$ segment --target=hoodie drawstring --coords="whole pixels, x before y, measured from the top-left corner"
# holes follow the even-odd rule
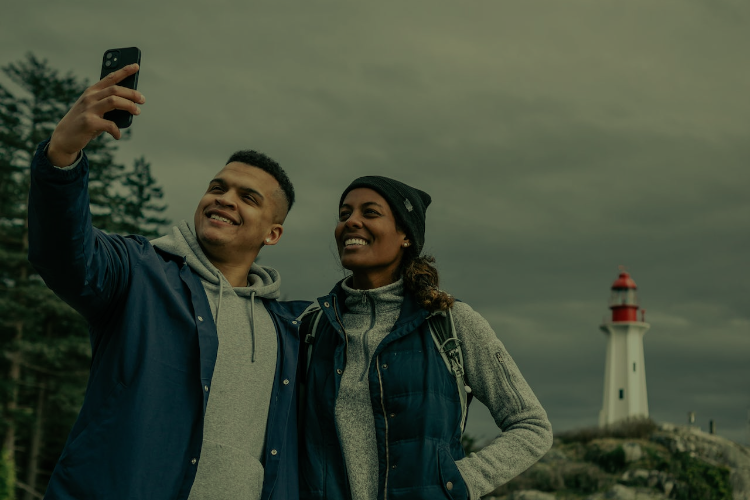
[[[218,321],[219,313],[221,306],[222,299],[223,293],[223,281],[221,273],[217,273],[217,277],[219,282],[219,297],[215,315],[214,322],[218,333]]]
[[[255,325],[254,306],[254,302],[256,291],[252,290],[250,298],[250,313],[251,329],[252,349],[251,362],[253,363],[255,362],[256,348]]]

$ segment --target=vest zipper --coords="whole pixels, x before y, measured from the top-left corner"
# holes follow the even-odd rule
[[[383,414],[385,425],[385,465],[386,469],[385,473],[384,492],[383,500],[387,500],[388,496],[388,480],[390,468],[389,458],[389,431],[388,418],[384,403],[384,397],[382,379],[380,369],[379,354],[376,359],[376,366],[378,377],[380,393],[381,407]]]
[[[365,365],[360,376],[360,383],[366,380],[369,372],[369,368],[371,364],[371,360],[368,337],[376,323],[376,311],[374,299],[370,298],[372,305],[370,312],[370,325],[364,332],[362,336],[362,344],[364,364]],[[365,291],[362,296],[363,297],[362,304],[363,306],[368,304],[368,295]]]
[[[345,361],[344,365],[346,368],[346,363],[348,355],[348,336],[341,320],[338,313],[336,296],[332,296],[332,303],[335,317],[340,327],[344,337],[345,341]],[[347,488],[350,488],[350,484],[348,476],[348,469],[345,464],[344,469],[344,476],[346,480]],[[339,450],[340,448],[342,459],[344,455],[344,452],[341,444],[339,441]],[[334,420],[334,426],[336,429],[337,434],[338,432],[338,427],[335,423],[335,418]]]
[[[348,335],[347,335],[342,321],[339,316],[337,304],[336,296],[332,296],[332,301],[335,317],[340,327],[345,340],[345,365],[346,367],[346,362],[348,358]]]

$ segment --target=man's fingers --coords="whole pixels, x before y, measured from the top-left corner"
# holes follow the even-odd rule
[[[98,82],[91,86],[91,88],[98,89],[102,89],[120,82],[127,77],[135,73],[139,70],[139,64],[134,63],[111,73],[103,78]]]
[[[109,96],[116,95],[134,102],[141,104],[145,103],[145,96],[136,90],[131,89],[124,87],[113,85],[100,90],[90,96],[95,100],[101,100]]]
[[[145,103],[145,98],[140,92],[116,85],[122,80],[140,69],[137,64],[133,64],[112,73],[87,89],[74,105],[58,123],[53,133],[48,156],[56,161],[66,161],[83,149],[94,138],[104,132],[108,133],[115,139],[121,139],[121,132],[114,122],[104,119],[103,115],[109,111],[116,110],[124,110],[135,115],[141,114],[137,104]]]
[[[115,123],[109,120],[102,118],[97,117],[92,119],[91,118],[90,127],[93,132],[90,139],[93,139],[99,135],[103,132],[109,133],[113,138],[119,140],[121,136],[121,132]]]
[[[110,95],[103,98],[96,103],[92,108],[98,116],[102,116],[107,112],[117,109],[127,111],[134,115],[140,114],[140,108],[132,101],[118,95]]]

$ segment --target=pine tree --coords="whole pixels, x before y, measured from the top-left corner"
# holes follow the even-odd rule
[[[0,371],[5,375],[0,384],[0,437],[0,500],[14,498],[14,491],[23,493],[25,500],[40,497],[82,402],[90,360],[90,351],[87,326],[80,316],[51,292],[28,263],[27,204],[30,162],[38,143],[50,136],[55,126],[89,84],[69,74],[61,75],[45,61],[28,54],[24,59],[1,68],[15,88],[0,84]],[[93,167],[90,172],[90,192],[92,216],[97,227],[112,232],[156,235],[167,221],[158,216],[166,208],[159,200],[164,196],[151,174],[149,163],[141,156],[129,169],[115,162],[116,142],[105,133],[87,145],[86,152]]]

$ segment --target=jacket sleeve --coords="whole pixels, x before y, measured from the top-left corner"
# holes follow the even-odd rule
[[[455,302],[453,312],[457,335],[462,344],[464,363],[468,383],[474,396],[488,408],[502,433],[489,444],[479,451],[456,462],[469,490],[471,500],[477,500],[524,471],[544,455],[552,446],[552,429],[545,411],[522,375],[511,357],[486,320],[465,303]]]
[[[148,242],[141,240],[107,235],[92,226],[88,190],[88,161],[84,153],[78,165],[68,170],[59,169],[50,164],[45,152],[48,140],[39,145],[31,165],[28,210],[29,238],[29,261],[45,282],[56,294],[80,313],[91,323],[110,314],[119,297],[127,288],[132,253]]]

